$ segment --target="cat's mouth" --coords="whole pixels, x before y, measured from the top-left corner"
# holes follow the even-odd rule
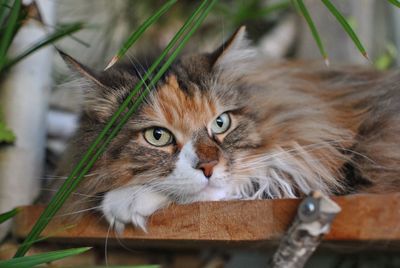
[[[227,193],[225,188],[219,187],[207,186],[198,194],[199,198],[199,201],[216,201],[225,200],[227,197]]]
[[[210,181],[209,181],[201,187],[200,188],[199,190],[194,193],[197,194],[204,192],[202,191],[206,191],[210,189],[215,189],[219,188],[215,186],[210,183]]]
[[[225,187],[220,186],[216,184],[209,180],[206,184],[193,194],[197,200],[198,201],[217,201],[225,199],[227,194],[226,191]]]

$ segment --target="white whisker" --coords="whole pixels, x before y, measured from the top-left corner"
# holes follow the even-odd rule
[[[109,226],[106,237],[105,242],[105,247],[104,251],[105,255],[105,263],[107,267],[108,265],[108,239],[110,234],[111,228],[112,230],[113,223],[110,223]]]
[[[73,215],[78,214],[84,212],[95,210],[100,208],[100,206],[95,206],[97,207],[92,207],[87,209],[83,209],[78,211],[67,213],[57,215],[54,217],[61,217]]]

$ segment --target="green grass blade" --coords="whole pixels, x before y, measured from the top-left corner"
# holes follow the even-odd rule
[[[397,0],[388,0],[390,3],[399,8],[400,8],[400,2]]]
[[[328,9],[336,18],[353,41],[357,48],[364,57],[368,59],[368,56],[366,51],[364,47],[356,34],[353,30],[352,28],[344,17],[329,0],[322,0],[323,3]]]
[[[19,14],[21,10],[21,0],[15,0],[11,9],[10,14],[8,20],[6,24],[6,30],[5,28],[4,33],[1,37],[0,44],[0,72],[2,70],[6,60],[6,54],[9,47],[12,41],[12,38],[15,32],[15,27],[16,29],[17,25]]]
[[[217,0],[212,1],[208,8],[205,8],[209,1],[204,0],[188,19],[167,46],[161,55],[149,69],[142,80],[137,84],[135,88],[111,118],[105,127],[91,144],[89,148],[67,179],[54,196],[45,210],[41,215],[25,240],[24,245],[20,247],[14,257],[19,257],[24,255],[30,247],[30,242],[36,239],[51,219],[60,208],[67,198],[83,178],[106,148],[108,144],[117,133],[130,116],[138,106],[140,102],[136,101],[129,111],[129,116],[125,115],[124,119],[120,121],[119,125],[113,129],[111,134],[109,134],[110,130],[117,121],[118,117],[132,104],[132,100],[140,90],[144,83],[152,74],[168,53],[176,44],[188,28],[192,26],[194,20],[199,16],[199,20],[204,20],[205,16],[210,10]],[[191,34],[198,26],[192,28]],[[139,101],[144,100],[143,96]],[[152,83],[156,82],[153,78]],[[161,74],[156,77],[160,78]],[[187,39],[184,39],[186,44]],[[163,66],[161,69],[164,70]]]
[[[298,12],[300,12],[300,9],[298,4],[298,0],[290,0],[291,3],[294,9]]]
[[[30,245],[34,244],[38,242],[44,241],[57,235],[57,233],[64,232],[67,230],[74,228],[77,225],[66,225],[68,226],[61,227],[56,229],[46,236],[40,237],[35,240],[29,242]],[[14,249],[12,248],[0,248],[0,252],[14,251]],[[24,243],[23,244],[19,244],[19,246],[24,245],[28,245]]]
[[[14,58],[6,62],[4,66],[4,70],[9,68],[11,67],[26,57],[45,46],[51,44],[64,37],[76,32],[80,30],[84,27],[84,23],[74,23],[72,24],[63,26],[59,28],[54,32],[46,36]]]
[[[18,13],[18,16],[16,24],[11,35],[10,41],[11,40],[12,41],[18,31],[28,17],[28,11],[31,5],[33,5],[34,4],[24,5],[22,4],[20,9]],[[9,12],[12,8],[12,4],[6,5],[8,4],[5,4],[1,7],[0,12],[0,28],[1,26],[0,32],[0,37],[8,26],[6,19],[8,18]],[[8,46],[8,47],[11,45],[11,41]],[[6,0],[6,2],[12,2],[7,0]],[[5,7],[5,10],[1,9]]]
[[[12,5],[8,3],[10,1],[8,0],[0,0],[0,8],[4,8],[3,7],[10,9],[12,8]]]
[[[15,258],[8,260],[0,261],[0,268],[18,268],[31,267],[53,261],[80,254],[85,252],[92,248],[89,247],[82,247],[84,248],[79,248],[63,250],[56,251],[29,256]]]
[[[229,2],[222,4],[217,5],[216,9],[223,15],[228,17],[228,19],[232,20],[232,24],[236,27],[242,25],[244,21],[248,20],[252,20],[260,18],[266,18],[271,14],[279,11],[284,10],[290,7],[290,0],[282,0],[282,1],[270,4],[264,7],[260,6],[260,1],[258,0],[247,1],[240,1],[242,2],[236,1],[239,3],[238,7],[234,6]]]
[[[105,70],[109,68],[113,65],[120,59],[123,57],[128,50],[140,37],[146,30],[149,26],[150,26],[156,21],[167,11],[178,1],[176,0],[170,0],[162,6],[155,14],[150,17],[134,32],[132,34],[126,41],[121,48],[117,53],[111,60],[105,69]]]
[[[0,24],[1,28],[3,26],[3,22],[6,18],[8,16],[9,12],[10,11],[12,6],[8,4],[9,0],[1,0],[0,3]]]
[[[12,210],[4,213],[2,214],[0,214],[0,224],[10,219],[16,215],[16,214],[20,212],[20,209],[16,208]]]
[[[328,55],[324,47],[319,34],[313,21],[306,7],[303,2],[303,0],[297,0],[295,7],[297,7],[302,14],[306,21],[311,31],[313,37],[316,42],[321,54],[322,55],[324,59],[326,64],[329,65]]]

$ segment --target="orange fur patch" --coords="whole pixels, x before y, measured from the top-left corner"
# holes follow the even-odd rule
[[[202,93],[197,89],[194,96],[189,96],[180,88],[176,77],[173,75],[167,78],[167,82],[153,95],[153,101],[151,106],[146,107],[144,114],[153,120],[159,122],[160,126],[169,129],[175,136],[179,145],[188,141],[196,130],[206,127],[209,122],[216,116],[216,107],[207,94]]]

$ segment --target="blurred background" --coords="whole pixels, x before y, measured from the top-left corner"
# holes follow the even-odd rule
[[[52,174],[68,140],[76,129],[81,106],[82,94],[78,88],[70,86],[74,78],[51,44],[31,55],[2,74],[0,78],[0,124],[4,124],[15,138],[2,140],[0,131],[0,213],[20,205],[30,204],[37,198],[40,191],[54,191],[46,187],[47,180],[56,179]],[[132,0],[37,0],[37,5],[40,12],[40,22],[33,16],[27,19],[11,45],[9,55],[16,55],[48,33],[63,25],[79,22],[85,23],[83,29],[56,42],[56,46],[89,67],[99,71],[103,69],[133,30],[165,2],[157,0],[138,1]],[[292,6],[291,1],[279,0],[221,0],[185,48],[186,52],[210,52],[221,44],[239,26],[246,24],[249,38],[266,60],[294,59],[299,60],[305,59],[319,61],[323,60],[304,20]],[[332,65],[363,65],[381,70],[396,68],[400,63],[400,9],[383,0],[332,0],[351,25],[365,46],[370,60],[364,58],[338,22],[319,0],[304,0],[325,44]],[[170,267],[264,267],[268,257],[265,251],[255,250],[225,252],[217,249],[176,251],[155,250],[143,252],[119,246],[110,250],[110,260],[114,265],[136,258],[138,263],[160,263]],[[162,50],[200,1],[186,0],[179,2],[145,33],[129,52],[126,60],[136,62],[138,58],[146,60],[157,51]],[[374,258],[353,248],[352,256],[332,251],[322,252],[312,260],[309,267],[382,267],[382,260],[393,261],[393,267],[400,267],[399,261],[382,253],[374,254]],[[0,241],[7,235],[10,226],[0,225]],[[374,264],[378,266],[362,266],[364,262]]]

